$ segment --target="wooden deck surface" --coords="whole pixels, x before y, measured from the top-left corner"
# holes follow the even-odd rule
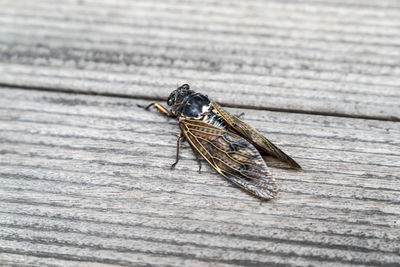
[[[400,1],[374,1],[350,0],[269,1],[221,0],[116,1],[108,0],[59,1],[0,1],[0,266],[11,266],[300,266],[400,266]],[[174,171],[169,169],[175,158],[177,126],[175,121],[138,107],[154,101],[164,101],[171,91],[184,82],[226,106],[234,114],[246,113],[243,117],[302,165],[302,171],[291,170],[271,159],[269,165],[280,187],[278,199],[265,203],[235,187],[204,163],[200,175],[194,155],[187,144],[183,145],[181,160]]]

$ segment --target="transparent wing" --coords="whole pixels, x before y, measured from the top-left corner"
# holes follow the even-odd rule
[[[213,167],[230,181],[258,197],[268,200],[274,198],[277,193],[277,186],[266,164],[258,151],[255,147],[242,137],[231,132],[219,128],[204,122],[196,120],[183,119],[179,122],[179,126],[193,148]]]
[[[236,116],[231,114],[220,106],[217,102],[211,101],[211,103],[214,108],[221,116],[230,127],[230,129],[239,135],[246,139],[251,143],[259,150],[262,155],[269,155],[275,157],[280,160],[287,163],[291,166],[295,168],[302,168],[299,164],[275,145],[267,139],[258,131],[254,128],[243,121]]]

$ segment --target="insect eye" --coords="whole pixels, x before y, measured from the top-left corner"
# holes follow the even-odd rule
[[[173,99],[172,98],[168,98],[167,103],[169,106],[173,105]]]
[[[184,84],[180,87],[183,89],[188,90],[190,88],[188,84]]]

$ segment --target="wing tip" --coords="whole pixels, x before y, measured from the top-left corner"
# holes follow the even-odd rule
[[[262,200],[269,201],[274,199],[278,195],[279,189],[278,191],[278,186],[275,180],[272,176],[267,176],[266,179],[263,179],[260,184],[254,185],[245,184],[239,179],[235,176],[231,174],[222,172],[221,174],[226,177],[229,181],[238,186],[242,189],[247,193]]]
[[[296,161],[289,157],[289,160],[287,161],[290,166],[296,169],[302,169],[302,168]]]

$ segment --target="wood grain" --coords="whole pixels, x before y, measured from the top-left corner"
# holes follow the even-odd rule
[[[381,119],[400,121],[399,99],[400,67],[399,1],[354,1],[318,0],[301,3],[294,1],[145,1],[115,1],[109,0],[93,1],[54,1],[46,0],[30,2],[17,0],[0,2],[0,60],[1,84],[6,85],[80,92],[88,92],[158,99],[165,98],[173,88],[182,83],[189,83],[202,92],[213,95],[215,100],[230,106],[286,111]]]
[[[400,260],[400,227],[398,221],[400,213],[399,147],[400,125],[394,122],[252,110],[230,109],[233,113],[245,112],[245,119],[296,159],[303,167],[302,172],[279,168],[279,164],[271,162],[272,170],[280,186],[279,198],[271,202],[261,202],[232,185],[204,163],[200,174],[194,157],[187,144],[183,146],[181,161],[173,171],[168,168],[174,159],[177,125],[157,113],[143,110],[137,104],[145,105],[148,101],[122,98],[21,90],[2,88],[0,92],[0,247],[2,264],[63,266],[88,265],[142,265],[263,266],[267,265],[362,266],[395,266]]]
[[[393,0],[322,0],[294,1],[162,0],[141,1],[115,0],[55,1],[0,0],[0,266],[368,266],[398,266],[400,259],[400,104],[400,49],[400,2]],[[174,170],[169,169],[175,159],[177,126],[175,121],[138,107],[156,100],[164,101],[171,91],[182,83],[190,83],[194,89],[227,106],[233,114],[245,113],[244,118],[302,165],[302,171],[292,170],[272,159],[267,160],[280,189],[277,200],[262,202],[231,184],[204,162],[201,174],[189,145],[183,144],[180,161]]]

